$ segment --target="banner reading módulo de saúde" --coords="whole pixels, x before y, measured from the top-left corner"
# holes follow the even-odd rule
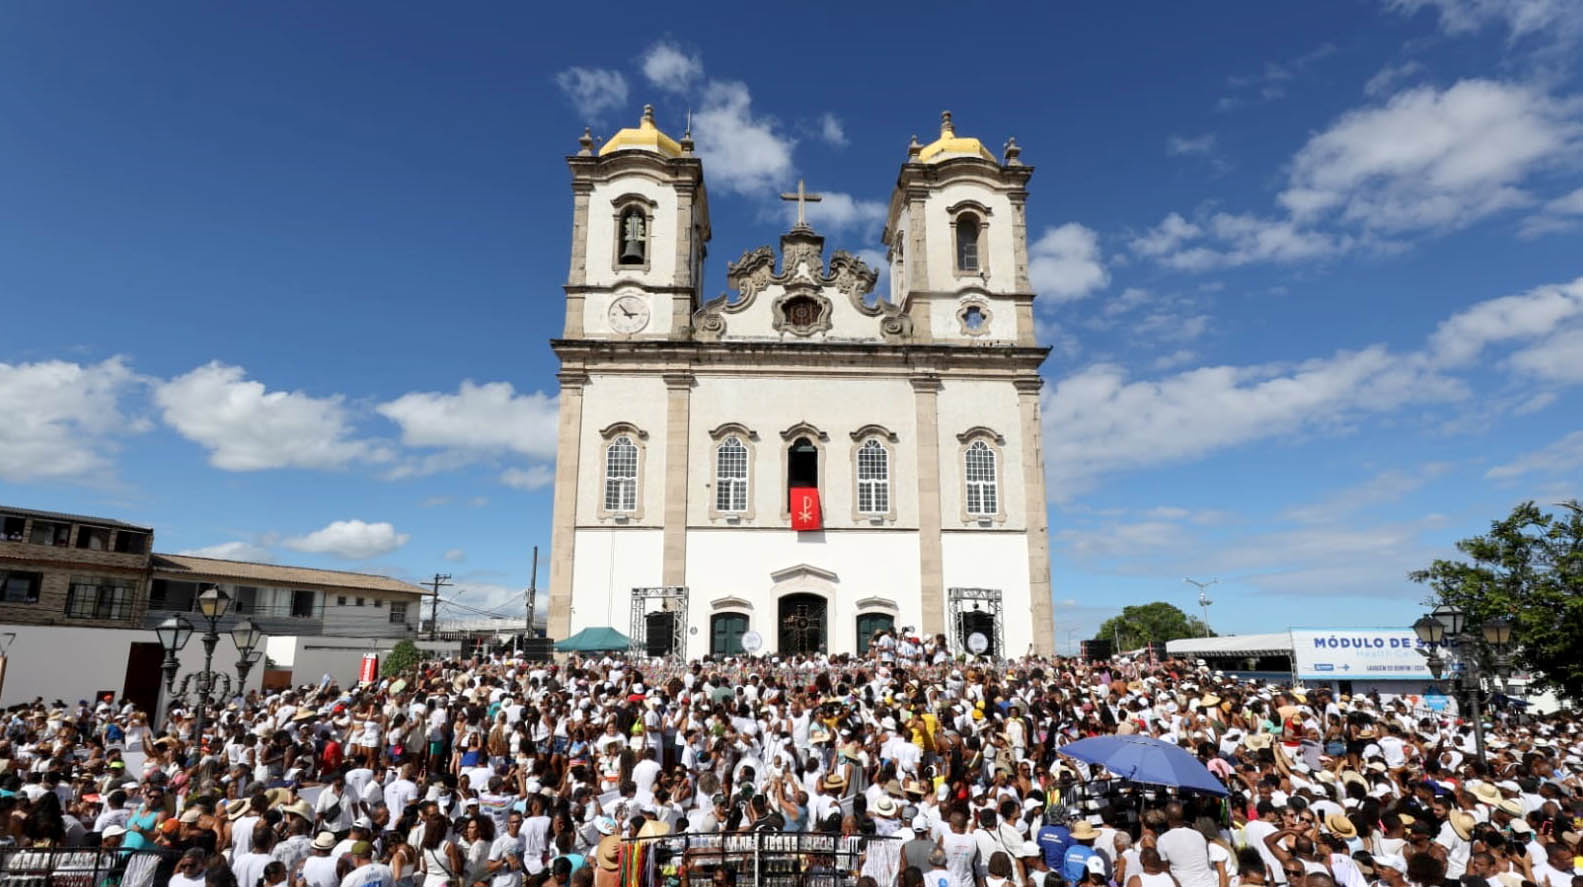
[[[1292,628],[1291,633],[1294,652],[1294,669],[1299,680],[1433,680],[1426,658],[1417,651],[1422,645],[1411,628],[1320,629]]]

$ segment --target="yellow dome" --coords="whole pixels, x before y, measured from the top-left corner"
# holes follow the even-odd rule
[[[658,129],[654,122],[652,105],[645,105],[642,119],[637,127],[621,129],[600,147],[598,153],[601,157],[616,151],[627,150],[645,150],[670,158],[680,157],[683,153],[681,146],[673,139]]]
[[[940,138],[922,148],[918,156],[919,161],[926,163],[939,162],[957,156],[976,156],[991,162],[997,162],[995,156],[976,138],[956,136],[949,111],[944,111],[942,115]]]

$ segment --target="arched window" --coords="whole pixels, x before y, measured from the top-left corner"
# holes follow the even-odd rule
[[[979,245],[980,225],[977,218],[970,214],[962,214],[955,222],[957,267],[959,271],[975,272],[979,270]]]
[[[964,473],[966,485],[966,510],[969,515],[982,516],[995,516],[999,511],[995,452],[981,439],[970,444],[964,455]]]
[[[862,514],[887,514],[890,510],[890,500],[888,451],[878,440],[870,439],[859,448],[857,455],[857,488],[858,511]]]
[[[622,265],[644,265],[647,260],[647,217],[640,207],[630,207],[621,213],[618,234],[620,246],[618,256],[618,263]]]
[[[717,447],[715,471],[716,497],[715,511],[725,513],[740,513],[748,510],[748,450],[739,438],[732,436],[723,440]]]
[[[633,512],[636,508],[637,492],[638,450],[631,438],[623,435],[612,440],[606,449],[606,463],[604,497],[604,510],[608,512]]]

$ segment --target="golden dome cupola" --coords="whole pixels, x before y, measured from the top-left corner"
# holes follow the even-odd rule
[[[653,105],[645,105],[643,115],[637,127],[621,129],[600,147],[598,155],[602,157],[618,151],[639,150],[658,154],[667,158],[675,158],[683,156],[684,152],[680,144],[658,128],[655,123]]]
[[[997,163],[995,156],[976,138],[956,136],[950,111],[943,111],[941,115],[940,137],[920,150],[917,156],[917,161],[925,163],[937,163],[957,157],[975,157]]]

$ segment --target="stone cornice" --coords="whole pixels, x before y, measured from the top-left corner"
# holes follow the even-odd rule
[[[655,363],[703,371],[714,365],[786,367],[803,367],[827,371],[856,367],[884,367],[910,374],[925,366],[932,372],[969,369],[991,372],[996,375],[1037,370],[1051,351],[1049,347],[961,345],[947,344],[898,344],[730,340],[709,342],[660,339],[650,340],[551,339],[551,348],[564,362],[610,364],[630,363],[651,366]]]

